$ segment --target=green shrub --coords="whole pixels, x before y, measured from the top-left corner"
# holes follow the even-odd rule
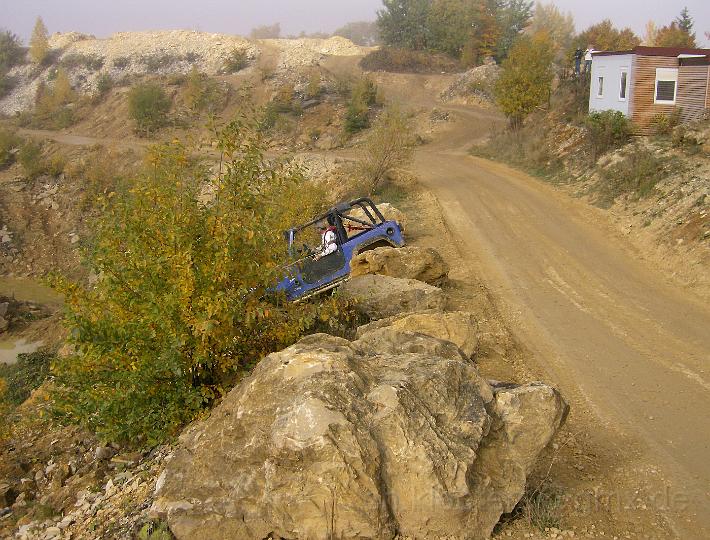
[[[319,97],[323,92],[323,88],[321,84],[321,75],[319,71],[315,71],[311,73],[309,78],[305,93],[306,99],[315,99]]]
[[[67,165],[67,160],[65,155],[61,154],[56,154],[50,158],[52,159],[47,160],[44,169],[45,173],[51,176],[57,177],[61,175],[64,171]]]
[[[653,116],[651,120],[651,124],[653,131],[656,135],[671,135],[675,127],[677,127],[680,123],[680,119],[681,112],[677,107],[671,114],[662,113],[658,113]]]
[[[626,144],[630,141],[633,131],[633,126],[623,113],[616,111],[608,110],[606,111],[590,113],[586,119],[585,124],[587,131],[587,141],[591,151],[593,160],[595,160],[609,150],[620,147]]]
[[[168,68],[184,59],[184,57],[178,54],[170,52],[159,52],[153,54],[142,56],[139,61],[145,65],[150,72],[156,72]]]
[[[365,76],[352,83],[349,100],[346,112],[345,119],[344,128],[347,133],[352,135],[370,126],[369,111],[370,107],[376,105],[380,100],[378,87],[370,77]]]
[[[187,107],[196,112],[203,111],[210,113],[214,113],[221,109],[225,106],[228,96],[228,87],[222,86],[216,81],[204,74],[199,72],[195,66],[188,75],[185,82],[185,88],[183,93]]]
[[[33,353],[19,354],[16,364],[9,365],[0,364],[0,377],[6,381],[6,388],[2,398],[13,407],[21,404],[30,396],[31,392],[43,384],[50,374],[50,364],[55,356],[44,349]]]
[[[268,104],[263,110],[261,116],[258,121],[258,130],[263,133],[269,132],[276,126],[279,117],[279,113],[276,107],[273,102]]]
[[[92,71],[98,71],[104,66],[104,59],[97,55],[75,53],[64,56],[59,64],[67,69],[70,69],[82,67]]]
[[[32,140],[28,140],[22,145],[18,153],[18,161],[23,168],[26,175],[30,178],[35,178],[44,173],[46,168],[44,159],[42,153],[42,147],[40,143]]]
[[[377,104],[378,100],[378,87],[374,81],[369,77],[365,76],[356,81],[352,89],[352,99],[361,103],[367,106],[373,106]]]
[[[294,84],[284,84],[278,89],[274,98],[271,103],[279,113],[289,113],[294,112],[295,96]]]
[[[77,101],[78,97],[72,88],[66,69],[61,67],[55,73],[52,85],[40,84],[37,93],[37,100],[32,125],[38,127],[52,129],[62,129],[70,126],[75,122],[74,110],[71,104]]]
[[[322,195],[307,186],[300,171],[285,164],[266,164],[263,143],[251,128],[235,122],[217,134],[212,146],[222,152],[223,166],[217,174],[209,173],[209,163],[195,163],[189,150],[177,143],[156,147],[148,154],[146,171],[129,188],[113,196],[92,226],[95,236],[85,253],[87,266],[101,278],[90,288],[57,277],[54,285],[64,294],[70,339],[78,355],[55,363],[55,400],[58,417],[87,426],[103,438],[145,447],[166,439],[178,431],[268,353],[293,343],[309,330],[327,330],[323,325],[339,322],[346,311],[336,297],[295,304],[270,291],[282,277],[287,259],[280,232],[318,210]],[[213,194],[210,204],[204,204],[203,193]]]
[[[101,199],[120,188],[125,172],[122,160],[119,159],[119,155],[116,151],[100,146],[96,146],[84,152],[79,160],[69,162],[64,169],[65,174],[72,179],[81,181],[83,188],[79,201],[79,208],[84,211],[100,207]]]
[[[75,115],[72,109],[66,106],[58,109],[52,116],[51,122],[52,126],[56,129],[64,129],[69,127],[73,125],[76,120]]]
[[[3,72],[23,62],[25,54],[25,51],[18,36],[9,31],[2,31],[0,34],[0,72]]]
[[[228,74],[236,73],[248,67],[249,61],[246,51],[238,48],[234,48],[224,62],[223,67],[223,71]]]
[[[119,69],[124,69],[130,65],[132,61],[130,57],[118,57],[113,60],[112,64],[114,68]]]
[[[22,139],[15,134],[14,132],[4,128],[0,128],[0,169],[1,169],[10,165],[15,162],[15,153],[20,147],[22,143]]]
[[[377,191],[385,179],[393,170],[406,164],[410,161],[415,143],[414,123],[410,115],[396,107],[390,107],[382,112],[377,119],[364,144],[363,155],[359,165],[359,171],[371,194]]]
[[[673,165],[673,161],[665,157],[659,157],[651,151],[636,147],[625,159],[609,167],[602,171],[600,180],[595,187],[598,194],[596,203],[603,207],[610,207],[619,196],[629,194],[636,198],[642,198],[651,194],[657,183],[665,178]]]
[[[355,100],[351,100],[347,108],[345,118],[344,128],[346,132],[351,135],[370,127],[369,112],[368,107],[361,101]]]
[[[370,53],[361,60],[361,67],[367,71],[380,71],[410,73],[454,73],[460,71],[462,67],[460,62],[446,55],[400,48],[386,47],[382,47]]]
[[[16,84],[16,80],[9,75],[0,71],[0,99],[4,97],[8,94],[15,88]]]
[[[114,87],[114,82],[111,76],[107,73],[103,73],[99,75],[97,81],[96,90],[96,94],[98,98],[102,98]]]
[[[171,103],[162,87],[154,83],[144,83],[134,87],[129,91],[128,98],[129,114],[136,124],[136,130],[143,134],[148,135],[166,125],[168,118],[168,113],[171,107]]]

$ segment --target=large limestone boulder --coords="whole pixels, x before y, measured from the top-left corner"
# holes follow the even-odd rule
[[[356,310],[372,319],[380,319],[406,312],[429,310],[443,310],[445,303],[445,297],[441,289],[417,280],[378,275],[366,275],[354,277],[340,287],[340,291],[343,296],[356,301]]]
[[[424,311],[426,312],[406,313],[369,323],[358,328],[357,337],[361,340],[372,332],[386,328],[390,328],[396,331],[417,334],[423,334],[453,343],[463,352],[466,357],[471,358],[476,352],[478,345],[478,325],[473,313],[460,311],[450,312]]]
[[[255,538],[322,539],[392,539],[397,535],[414,538],[487,538],[502,514],[511,511],[524,492],[526,478],[541,450],[548,444],[566,416],[567,406],[557,391],[543,384],[492,387],[468,360],[415,353],[372,354],[344,339],[316,334],[264,359],[247,379],[230,393],[209,417],[185,431],[157,486],[152,514],[165,519],[178,540]]]
[[[400,330],[391,326],[372,329],[360,337],[354,344],[358,350],[367,354],[387,354],[414,353],[453,359],[469,359],[463,351],[453,342],[419,333]]]
[[[383,247],[361,253],[354,257],[351,261],[351,277],[370,274],[377,274],[410,279],[414,279],[431,284],[439,285],[448,277],[449,266],[435,249],[411,246],[401,248]]]

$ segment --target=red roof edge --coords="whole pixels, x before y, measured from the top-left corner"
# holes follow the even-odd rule
[[[710,56],[710,49],[675,47],[660,47],[638,46],[631,50],[621,51],[602,51],[594,52],[592,56],[606,56],[617,55],[634,54],[642,56],[654,56],[677,57],[682,54],[690,54]]]

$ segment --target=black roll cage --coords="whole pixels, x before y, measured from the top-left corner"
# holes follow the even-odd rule
[[[309,222],[290,229],[284,232],[285,238],[290,248],[293,245],[296,233],[297,233],[320,222],[332,217],[336,227],[339,245],[341,245],[350,239],[343,223],[343,218],[366,227],[371,228],[385,222],[384,216],[371,199],[364,197],[348,202],[339,204],[322,214],[314,218]],[[346,215],[355,208],[361,208],[371,223]]]

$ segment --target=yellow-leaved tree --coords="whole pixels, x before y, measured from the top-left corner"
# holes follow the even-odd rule
[[[147,447],[165,439],[193,418],[268,353],[289,345],[314,328],[327,330],[351,312],[336,297],[295,304],[273,291],[275,285],[284,275],[283,264],[287,262],[282,230],[316,211],[323,198],[307,185],[298,167],[266,161],[263,151],[264,146],[256,129],[239,120],[215,132],[212,146],[221,152],[220,170],[214,171],[177,141],[151,150],[145,174],[107,197],[104,210],[93,226],[95,235],[84,248],[86,263],[99,278],[91,287],[56,277],[55,286],[66,296],[66,323],[77,354],[54,365],[56,409],[60,416],[88,427],[105,439]]]
[[[38,64],[42,64],[47,58],[49,54],[49,38],[48,31],[41,17],[38,17],[35,24],[29,43],[29,52],[32,62]]]
[[[516,129],[521,126],[525,118],[549,99],[554,74],[552,67],[554,51],[550,38],[544,31],[530,36],[524,35],[518,38],[511,48],[508,58],[503,62],[500,76],[495,85],[495,94],[497,104],[509,120],[512,128]]]

